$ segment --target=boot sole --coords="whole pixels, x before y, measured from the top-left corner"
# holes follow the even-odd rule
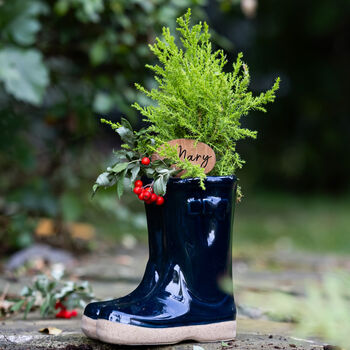
[[[97,320],[86,316],[87,315],[83,315],[82,318],[81,324],[81,328],[84,334],[88,337],[94,339],[98,339],[97,333],[96,330],[97,324]]]
[[[202,325],[186,326],[162,328],[150,328],[124,324],[101,319],[98,319],[96,328],[98,339],[107,343],[123,345],[151,345],[174,344],[186,340],[191,340],[199,342],[230,341],[234,339],[236,335],[236,321],[230,321],[214,323]]]

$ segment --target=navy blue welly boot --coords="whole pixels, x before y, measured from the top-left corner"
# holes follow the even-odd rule
[[[162,232],[162,212],[159,206],[151,205],[145,205],[148,231],[149,253],[149,259],[147,263],[143,279],[135,290],[126,296],[111,300],[106,301],[89,303],[85,308],[82,320],[82,329],[85,335],[96,340],[98,338],[96,332],[96,322],[102,308],[106,306],[115,307],[136,301],[148,295],[155,286],[159,278],[159,270],[162,265],[159,260],[162,256],[163,235]]]
[[[198,179],[170,179],[164,204],[161,208],[163,217],[163,232],[165,240],[162,253],[164,258],[159,281],[156,286],[148,296],[132,303],[121,305],[108,305],[101,310],[97,323],[97,334],[99,339],[108,343],[134,345],[169,344],[189,339],[203,342],[234,339],[236,331],[236,310],[233,295],[222,290],[221,283],[224,278],[232,278],[231,258],[231,236],[235,198],[236,176],[226,176],[224,177],[208,177],[205,181],[206,191],[200,189]]]

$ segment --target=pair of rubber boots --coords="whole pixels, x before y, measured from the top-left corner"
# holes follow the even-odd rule
[[[169,180],[163,206],[145,205],[147,218],[149,241],[149,257],[144,276],[139,286],[130,294],[124,297],[108,301],[91,303],[86,306],[82,320],[82,330],[88,337],[114,344],[137,345],[170,344],[186,340],[205,342],[232,340],[236,334],[236,308],[232,292],[225,292],[222,288],[222,280],[232,278],[232,263],[231,240],[236,184],[236,176],[207,177],[205,181],[206,190],[200,189],[198,179],[183,179],[173,178]]]

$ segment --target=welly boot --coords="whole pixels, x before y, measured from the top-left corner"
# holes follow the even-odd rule
[[[208,177],[205,181],[206,190],[201,190],[197,179],[169,179],[164,204],[161,208],[163,218],[165,242],[162,253],[164,256],[162,273],[158,282],[150,294],[138,301],[123,305],[108,305],[101,310],[97,323],[97,334],[99,339],[108,343],[134,345],[169,344],[189,339],[205,342],[234,339],[236,332],[236,309],[232,292],[226,293],[221,287],[223,279],[232,277],[232,269],[231,236],[235,198],[236,176],[226,176],[224,177]]]
[[[111,300],[106,301],[89,303],[85,308],[83,317],[82,318],[82,329],[85,335],[93,339],[97,339],[96,328],[96,323],[101,309],[106,306],[116,307],[119,305],[125,304],[136,301],[143,297],[147,296],[155,286],[159,278],[159,269],[162,264],[158,260],[162,258],[162,247],[163,243],[162,226],[162,212],[159,206],[151,205],[145,205],[148,231],[149,255],[149,259],[147,263],[143,279],[135,290],[126,296]]]

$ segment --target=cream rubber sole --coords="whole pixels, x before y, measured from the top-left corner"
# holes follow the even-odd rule
[[[88,337],[94,339],[98,339],[97,333],[96,330],[97,324],[97,320],[91,318],[84,315],[82,317],[81,324],[81,328],[84,334]]]
[[[107,343],[125,345],[148,345],[171,344],[177,343],[186,340],[192,340],[200,342],[227,341],[234,339],[236,335],[236,321],[230,321],[201,325],[161,328],[152,328],[123,324],[102,319],[98,319],[96,328],[98,339]]]

